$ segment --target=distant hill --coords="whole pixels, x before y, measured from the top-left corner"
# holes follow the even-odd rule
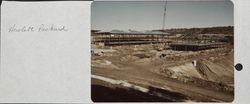
[[[225,26],[223,27],[215,27],[199,28],[177,28],[162,30],[152,30],[155,31],[162,31],[167,32],[171,34],[225,34],[229,35],[234,33],[234,27],[232,26]]]

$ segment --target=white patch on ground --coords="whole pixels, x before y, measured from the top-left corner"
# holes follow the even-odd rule
[[[97,79],[113,84],[122,85],[122,86],[135,89],[135,90],[139,90],[139,91],[147,93],[149,90],[149,89],[139,86],[131,84],[125,81],[120,80],[116,80],[109,78],[96,75],[91,75],[91,78]]]
[[[103,67],[101,68],[105,67],[108,67],[114,69],[119,69],[119,67],[113,64],[111,61],[107,60],[103,59],[105,60],[96,60],[91,62],[91,66],[94,67]]]
[[[167,68],[170,70],[175,72],[174,76],[173,77],[183,76],[187,76],[199,78],[203,78],[202,77],[196,69],[196,67],[191,63],[186,63],[186,64],[178,66]]]

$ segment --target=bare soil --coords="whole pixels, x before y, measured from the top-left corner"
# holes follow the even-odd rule
[[[97,75],[117,80],[121,80],[150,89],[157,92],[165,93],[164,97],[170,95],[171,99],[160,98],[155,96],[117,85],[110,84],[106,82],[92,78],[92,100],[95,101],[108,102],[119,101],[117,102],[126,101],[132,102],[143,101],[154,101],[158,102],[165,101],[167,102],[172,101],[179,101],[181,102],[186,101],[209,102],[231,102],[234,98],[234,81],[233,54],[233,50],[231,46],[221,48],[198,51],[180,51],[166,50],[162,49],[163,45],[149,44],[151,45],[138,45],[109,47],[101,46],[93,46],[92,51],[98,48],[98,52],[93,52],[91,59],[91,75]],[[195,67],[194,61],[197,62]]]

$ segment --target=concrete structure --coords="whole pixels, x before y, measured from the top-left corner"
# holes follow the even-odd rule
[[[149,44],[162,43],[164,42],[163,39],[168,36],[168,33],[160,32],[146,31],[148,32],[128,32],[121,31],[117,32],[96,32],[93,34],[92,35],[92,42],[95,43],[104,43],[104,45],[125,45],[142,44]]]
[[[218,48],[222,47],[226,45],[227,44],[222,42],[206,43],[197,43],[187,42],[183,42],[181,43],[174,43],[170,44],[170,46],[173,50],[182,51],[196,51],[208,49],[214,48]]]
[[[181,35],[183,34],[175,35],[171,35],[171,37],[168,33],[157,31],[148,31],[144,32],[132,31],[125,32],[127,31],[116,31],[106,32],[95,30],[97,31],[92,31],[92,44],[102,44],[106,46],[123,45],[132,45],[149,44],[153,44],[162,43],[167,44],[173,49],[171,50],[184,51],[196,51],[214,48],[217,48],[225,46],[225,44],[230,42],[225,41],[221,41],[224,39],[228,39],[221,35],[216,36],[212,34],[191,34]]]

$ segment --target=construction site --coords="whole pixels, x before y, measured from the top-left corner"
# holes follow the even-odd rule
[[[166,4],[165,9],[162,29],[156,30],[140,31],[130,30],[126,31],[122,30],[107,31],[97,30],[91,30],[91,94],[93,102],[230,102],[234,100],[234,43],[233,26],[216,27],[171,29],[165,29]]]

